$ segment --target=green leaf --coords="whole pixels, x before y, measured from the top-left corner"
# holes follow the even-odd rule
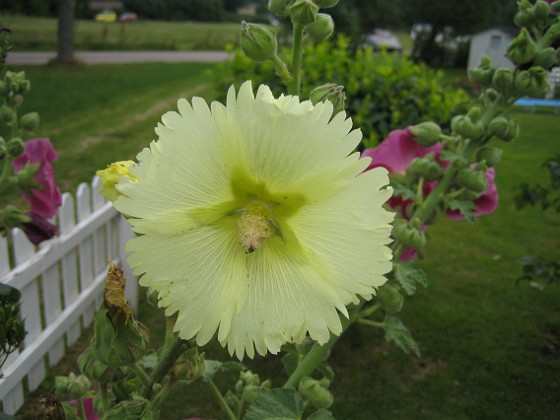
[[[245,415],[243,420],[301,420],[303,412],[303,402],[298,392],[293,389],[269,389],[261,388],[254,391],[258,394],[258,398],[254,404],[250,406]]]
[[[428,285],[426,273],[414,264],[414,263],[408,262],[410,263],[395,263],[395,277],[396,279],[404,289],[409,296],[415,293],[417,284],[422,284],[425,288]]]
[[[384,320],[385,338],[388,342],[393,342],[407,354],[411,352],[411,351],[419,357],[420,357],[420,351],[410,332],[398,317],[387,315]]]
[[[473,223],[475,222],[473,211],[477,209],[473,202],[469,200],[465,200],[453,199],[448,203],[450,210],[458,210],[465,218],[468,222]]]
[[[308,417],[307,420],[335,420],[335,418],[330,411],[324,409],[320,409]]]
[[[228,371],[240,371],[245,370],[245,366],[238,362],[229,361],[227,362],[222,362],[214,360],[204,360],[205,369],[203,375],[203,381],[207,382],[213,379],[213,377],[219,372]]]
[[[410,188],[406,183],[393,179],[392,179],[390,184],[393,189],[393,196],[398,196],[402,198],[403,200],[410,199],[414,198],[416,194],[415,191]]]

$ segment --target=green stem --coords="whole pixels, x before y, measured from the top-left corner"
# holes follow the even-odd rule
[[[385,324],[381,322],[376,322],[371,320],[365,319],[360,319],[356,322],[359,324],[361,324],[375,327],[382,328],[383,328]]]
[[[381,308],[381,304],[379,303],[377,303],[367,308],[360,312],[358,319],[366,318]]]
[[[165,380],[163,385],[159,392],[155,395],[152,401],[151,405],[154,410],[157,410],[161,404],[166,398],[169,394],[176,382],[169,381],[167,377],[167,380]]]
[[[174,321],[173,317],[166,317],[166,332],[164,346],[164,353],[169,350],[173,342],[174,336],[174,331],[173,333],[174,325]]]
[[[103,407],[104,412],[108,411],[109,407],[108,395],[107,390],[107,386],[105,383],[101,383],[100,385],[101,395],[101,399]]]
[[[275,54],[272,58],[272,62],[275,64],[277,73],[284,81],[287,85],[292,80],[292,76],[286,65],[282,59],[281,59]]]
[[[3,184],[5,183],[8,176],[12,167],[12,158],[11,158],[7,155],[6,154],[2,160],[3,162],[4,167],[3,165],[2,171],[0,175],[0,190],[4,189],[3,188]]]
[[[361,309],[365,305],[365,301],[362,301],[352,312],[347,320],[346,318],[341,318],[342,329],[341,333],[338,335],[331,334],[329,341],[323,345],[315,343],[309,352],[305,356],[283,386],[283,388],[296,388],[302,379],[307,376],[310,376],[319,364],[326,359],[330,350],[342,335],[355,320],[359,317]]]
[[[304,27],[298,24],[294,24],[293,31],[293,43],[291,72],[293,77],[292,81],[289,85],[289,93],[293,95],[297,95],[299,96],[301,88],[302,59],[303,57],[303,33]]]
[[[186,342],[180,338],[176,336],[168,349],[164,349],[162,356],[155,368],[150,377],[148,386],[144,396],[149,400],[152,396],[154,383],[160,383],[178,358],[186,348]]]
[[[228,417],[232,420],[237,420],[238,418],[233,412],[226,400],[224,398],[220,391],[211,379],[209,379],[207,383],[208,383],[214,394],[218,400],[218,401],[220,405],[228,415]]]
[[[150,380],[144,370],[136,363],[133,364],[129,366],[134,372],[141,381],[145,388],[148,389],[150,386]]]
[[[80,418],[86,420],[85,410],[84,401],[83,403],[83,398],[79,398],[78,400],[80,408]]]

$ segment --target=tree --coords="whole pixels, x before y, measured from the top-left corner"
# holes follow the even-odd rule
[[[64,64],[69,64],[75,61],[74,52],[74,43],[75,31],[74,24],[75,0],[59,0],[58,23],[58,53],[56,59],[57,62]]]

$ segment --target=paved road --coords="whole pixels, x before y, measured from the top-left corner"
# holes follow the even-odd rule
[[[224,51],[90,51],[86,52],[76,52],[76,57],[87,64],[102,64],[123,63],[146,62],[219,62],[223,61],[228,57],[228,53]],[[10,52],[7,57],[7,64],[20,64],[18,65],[31,64],[38,65],[45,64],[56,56],[56,52]]]

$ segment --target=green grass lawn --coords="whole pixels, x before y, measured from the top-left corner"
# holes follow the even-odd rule
[[[336,396],[333,413],[339,419],[554,419],[560,411],[560,285],[552,285],[542,293],[514,281],[521,271],[514,261],[525,254],[558,258],[560,218],[557,214],[533,209],[515,210],[512,199],[516,186],[523,181],[545,182],[546,174],[540,165],[559,145],[560,117],[550,113],[517,113],[523,132],[519,141],[504,145],[504,157],[496,172],[501,204],[495,213],[479,218],[475,224],[444,219],[430,228],[425,260],[420,263],[429,275],[430,286],[408,299],[401,316],[421,347],[423,358],[407,355],[384,341],[382,332],[362,326],[353,327],[332,351],[331,360],[336,376],[332,389]],[[209,98],[213,96],[204,83],[201,73],[208,65],[180,64],[145,64],[59,69],[40,67],[26,67],[33,87],[25,108],[40,112],[43,122],[38,134],[52,139],[61,157],[54,167],[64,190],[73,190],[80,181],[90,180],[95,170],[112,161],[131,158],[154,137],[153,128],[163,112],[172,109],[177,98],[197,93]],[[220,419],[224,417],[205,384],[201,382],[188,388],[177,387],[160,418],[175,419],[196,416]],[[245,361],[248,366],[271,376],[274,386],[281,386],[284,379],[277,356]],[[161,340],[162,320],[156,311],[142,300],[139,316],[150,328],[155,340]],[[215,342],[206,347],[209,359],[225,354]],[[71,356],[58,369],[65,372],[76,358]],[[226,376],[219,384],[233,383],[234,379]]]
[[[118,23],[103,23],[90,20],[76,20],[75,50],[222,50],[229,43],[237,42],[239,34],[239,23],[173,22],[140,20],[136,22]],[[0,24],[11,29],[13,33],[11,38],[14,45],[14,51],[56,50],[57,42],[57,20],[53,18],[44,18],[13,15],[0,16]]]

